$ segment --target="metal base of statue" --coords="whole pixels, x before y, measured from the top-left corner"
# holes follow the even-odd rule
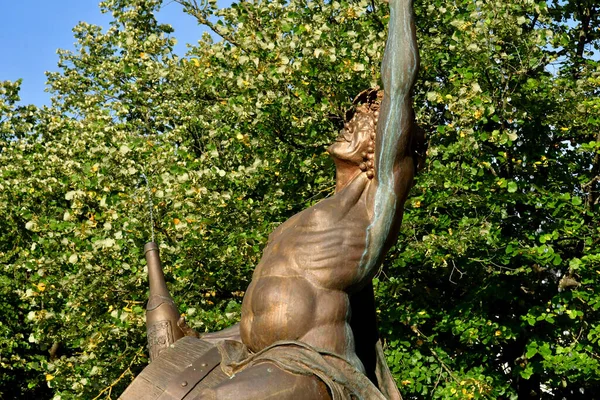
[[[384,359],[378,369],[379,389],[365,375],[337,356],[321,353],[300,342],[285,342],[277,343],[259,354],[250,354],[241,342],[228,340],[214,342],[192,337],[184,337],[161,352],[160,356],[147,366],[119,398],[123,400],[188,400],[211,399],[227,400],[254,399],[312,399],[334,400],[343,399],[361,399],[368,400],[401,399]],[[256,374],[269,378],[269,385],[257,385]],[[229,384],[231,390],[220,391],[216,389],[224,384]],[[250,365],[263,367],[248,373]]]
[[[159,357],[150,363],[131,384],[121,396],[120,399],[127,400],[167,400],[194,399],[205,389],[213,387],[229,378],[220,368],[221,357],[214,344],[194,337],[184,337],[162,351]]]

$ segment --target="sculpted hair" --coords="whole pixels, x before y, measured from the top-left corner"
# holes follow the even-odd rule
[[[374,165],[374,160],[376,133],[377,122],[379,113],[380,105],[383,98],[383,92],[377,88],[372,88],[363,91],[354,99],[352,108],[346,112],[346,124],[356,117],[370,117],[373,122],[372,127],[368,133],[369,140],[367,150],[361,153],[363,160],[358,167],[365,173],[370,180],[375,176]]]
[[[362,114],[371,115],[374,120],[374,129],[371,135],[371,139],[373,143],[369,145],[369,149],[375,146],[376,135],[379,112],[384,93],[379,87],[375,87],[363,91],[357,95],[353,102],[352,108],[346,112],[346,122],[350,121],[357,114]],[[420,171],[424,166],[428,144],[425,132],[421,127],[416,124],[411,136],[411,152],[414,159],[416,171]],[[365,158],[365,162],[368,167],[368,162],[370,159],[372,164],[373,156],[369,159]],[[364,171],[373,171],[372,166],[366,169],[360,168]],[[370,178],[373,176],[368,174]],[[366,153],[365,157],[369,156]]]

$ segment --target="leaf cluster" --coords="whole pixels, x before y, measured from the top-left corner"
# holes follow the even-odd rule
[[[47,74],[53,104],[42,108],[18,105],[19,82],[0,83],[0,264],[0,398],[116,398],[146,363],[143,307],[148,289],[142,247],[154,233],[173,296],[193,327],[200,331],[215,331],[238,321],[243,294],[270,232],[282,221],[333,192],[333,166],[324,151],[344,122],[356,93],[378,84],[388,16],[387,3],[376,1],[241,1],[219,10],[214,2],[179,1],[185,12],[210,29],[184,56],[174,53],[174,28],[156,21],[159,0],[106,0],[100,8],[114,18],[107,29],[81,22],[75,29],[76,50],[60,52],[58,71]],[[428,133],[428,158],[406,205],[402,232],[376,281],[380,326],[392,372],[405,398],[597,398],[599,359],[600,183],[599,86],[597,6],[592,1],[457,1],[425,0],[414,3],[422,66],[414,96],[418,122]]]

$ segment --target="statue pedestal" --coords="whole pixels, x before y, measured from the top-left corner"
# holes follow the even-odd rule
[[[161,352],[159,357],[152,361],[136,378],[120,397],[121,400],[170,400],[193,399],[204,389],[213,387],[229,378],[220,367],[220,355],[214,344],[197,338],[186,336],[176,342]]]

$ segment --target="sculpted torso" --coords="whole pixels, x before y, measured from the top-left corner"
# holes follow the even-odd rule
[[[370,221],[367,203],[367,195],[370,182],[366,176],[359,176],[341,192],[292,217],[281,225],[271,234],[262,259],[256,269],[244,300],[241,325],[242,340],[255,352],[279,340],[298,340],[342,355],[355,364],[361,366],[355,357],[352,334],[348,324],[350,316],[348,289],[361,283],[359,265],[365,249],[365,232]]]
[[[355,345],[350,323],[352,316],[350,296],[370,281],[388,247],[396,237],[402,214],[402,206],[411,185],[414,174],[414,161],[412,157],[404,157],[397,163],[392,163],[392,193],[382,189],[382,183],[368,167],[375,165],[374,146],[375,124],[378,113],[357,115],[346,127],[329,151],[336,161],[338,176],[337,190],[334,195],[295,215],[278,227],[271,235],[244,299],[240,329],[242,340],[254,353],[278,341],[296,340],[340,355],[363,371],[361,362],[355,353]],[[414,126],[411,114],[406,120],[404,128],[410,131]],[[391,202],[382,212],[381,202],[387,200]]]

